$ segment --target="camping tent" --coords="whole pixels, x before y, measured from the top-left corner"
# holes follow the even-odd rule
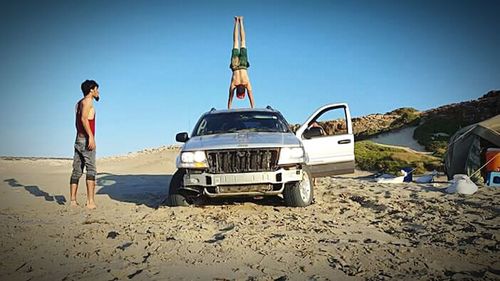
[[[447,150],[444,157],[445,163],[445,168],[448,178],[451,179],[456,174],[466,174],[470,176],[480,168],[484,162],[484,151],[490,147],[500,147],[500,114],[494,117],[472,125],[463,128],[456,132],[450,139]],[[476,181],[480,180],[481,174],[477,172],[472,179]]]

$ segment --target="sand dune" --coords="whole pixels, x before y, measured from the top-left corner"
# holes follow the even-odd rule
[[[499,243],[500,229],[499,189],[481,188],[472,196],[451,195],[443,193],[447,183],[421,184],[378,184],[360,176],[367,173],[318,179],[316,187],[316,203],[306,208],[285,208],[281,198],[253,199],[229,201],[211,201],[203,206],[184,208],[169,208],[160,205],[167,193],[167,186],[174,171],[175,149],[163,148],[124,156],[99,159],[98,166],[97,210],[91,211],[83,207],[73,208],[68,206],[68,184],[71,167],[71,160],[36,160],[30,159],[0,160],[0,233],[1,237],[0,280],[278,280],[487,280],[500,279]],[[85,187],[81,186],[79,192],[80,203],[85,201]]]
[[[413,134],[416,128],[417,127],[408,127],[392,132],[381,134],[375,137],[368,139],[374,142],[379,144],[392,146],[399,147],[403,147],[408,148],[415,152],[420,152],[425,153],[425,147],[421,145],[413,138]]]

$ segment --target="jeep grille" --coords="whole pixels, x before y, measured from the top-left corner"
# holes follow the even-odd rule
[[[209,171],[212,173],[236,173],[249,172],[272,171],[276,169],[278,161],[279,150],[276,147],[271,149],[242,149],[209,151],[207,152],[208,156]]]

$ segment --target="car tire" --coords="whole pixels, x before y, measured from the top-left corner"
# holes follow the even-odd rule
[[[314,194],[313,187],[313,182],[310,170],[304,167],[303,172],[303,176],[302,180],[298,182],[294,182],[286,184],[283,193],[283,195],[286,205],[290,207],[305,207],[310,205],[313,201]]]
[[[184,169],[178,169],[174,174],[170,182],[169,189],[169,193],[166,202],[167,205],[172,207],[179,206],[187,206],[191,205],[190,201],[183,195],[179,193],[179,191],[183,184],[183,178],[185,173],[186,173]]]

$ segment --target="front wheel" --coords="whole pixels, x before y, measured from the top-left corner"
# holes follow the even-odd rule
[[[178,169],[172,177],[169,187],[169,192],[168,196],[166,200],[166,204],[173,207],[176,206],[187,206],[191,205],[188,199],[188,198],[180,193],[179,192],[183,184],[183,178],[185,173],[187,173],[182,169]]]
[[[292,207],[305,207],[309,205],[313,202],[313,194],[314,196],[313,187],[313,183],[311,174],[309,170],[305,166],[302,174],[302,181],[296,182],[286,184],[283,194],[286,205]]]

